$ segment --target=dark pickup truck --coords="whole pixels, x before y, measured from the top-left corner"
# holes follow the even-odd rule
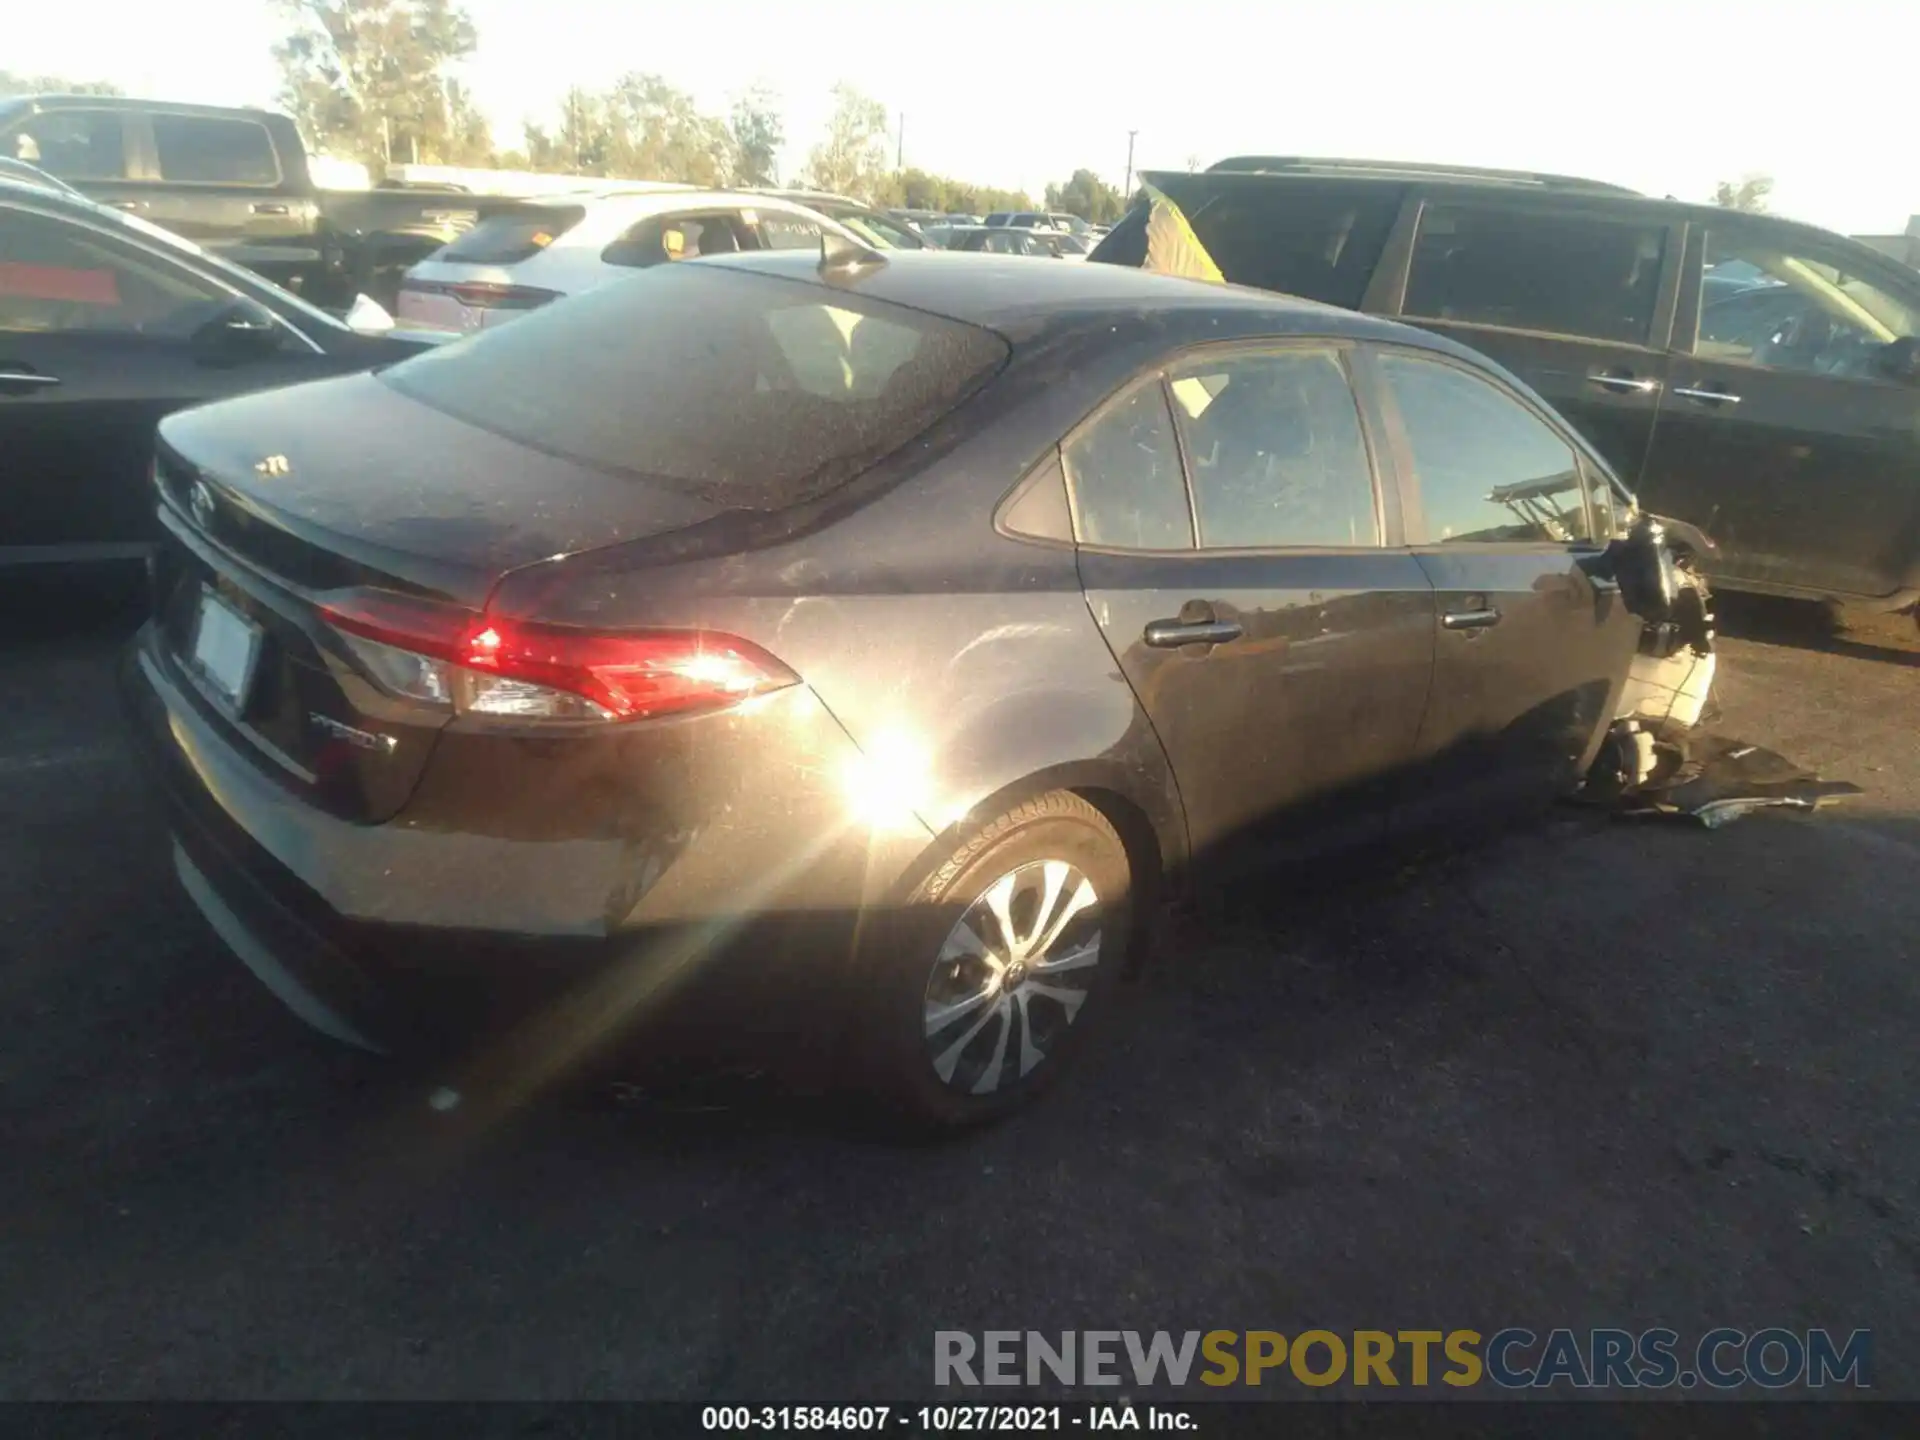
[[[296,291],[315,304],[341,309],[363,292],[390,308],[403,270],[473,225],[482,214],[517,202],[449,189],[403,188],[321,190],[310,175],[307,150],[292,118],[274,112],[86,95],[40,95],[0,99],[0,157],[24,161],[64,181],[91,199],[144,217]]]

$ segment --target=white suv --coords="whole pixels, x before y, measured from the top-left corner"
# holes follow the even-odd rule
[[[745,250],[817,247],[823,230],[853,239],[841,225],[801,206],[774,197],[663,184],[625,186],[544,197],[486,217],[458,239],[409,269],[397,295],[400,324],[408,330],[460,334],[503,323],[555,299],[583,292],[654,264]]]

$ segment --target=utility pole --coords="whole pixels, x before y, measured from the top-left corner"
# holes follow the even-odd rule
[[[1131,192],[1131,176],[1133,172],[1134,148],[1134,143],[1138,130],[1128,130],[1128,147],[1125,177],[1122,189],[1122,204],[1126,203],[1130,200]]]
[[[896,171],[904,170],[904,125],[905,117],[903,111],[898,118],[898,131],[896,165]]]

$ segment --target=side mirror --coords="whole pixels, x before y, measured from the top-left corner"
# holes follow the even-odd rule
[[[397,321],[384,307],[364,293],[359,293],[343,317],[345,324],[357,334],[372,336],[384,335],[396,328]]]
[[[236,299],[232,304],[224,306],[193,332],[190,341],[193,352],[205,365],[231,365],[268,357],[281,347],[284,331],[270,311],[250,300]]]
[[[1885,376],[1912,384],[1920,384],[1920,338],[1904,337],[1887,344],[1878,351],[1875,358],[1878,370]]]
[[[1640,515],[1626,536],[1612,541],[1607,550],[1610,571],[1628,611],[1650,624],[1664,624],[1673,617],[1680,586],[1679,573],[1662,522],[1651,516]]]

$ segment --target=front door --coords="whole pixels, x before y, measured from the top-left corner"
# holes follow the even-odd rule
[[[1432,353],[1384,349],[1372,357],[1397,467],[1404,477],[1408,538],[1435,591],[1438,617],[1433,685],[1396,820],[1407,828],[1492,822],[1546,802],[1577,784],[1611,721],[1642,629],[1613,584],[1594,575],[1613,519],[1604,484],[1587,484],[1588,462],[1549,416],[1479,373]]]
[[[1622,216],[1615,206],[1544,205],[1428,199],[1422,203],[1399,313],[1406,319],[1481,351],[1518,376],[1568,419],[1631,486],[1645,461],[1666,375],[1665,347],[1680,267],[1678,232],[1663,219]]]
[[[1881,596],[1912,584],[1920,551],[1920,387],[1883,369],[1890,343],[1920,335],[1920,279],[1842,246],[1809,242],[1796,230],[1732,218],[1694,241],[1687,313],[1699,321],[1677,337],[1670,393],[1662,413],[1641,492],[1648,508],[1696,522],[1715,539],[1714,579],[1831,596]]]
[[[1430,677],[1433,649],[1433,592],[1418,562],[1397,544],[1398,512],[1383,505],[1341,349],[1320,345],[1222,350],[1145,381],[1086,425],[1064,448],[1089,605],[1169,756],[1185,807],[1196,870],[1210,876],[1363,843],[1384,836],[1389,795],[1412,752]]]
[[[90,227],[18,204],[0,206],[0,565],[123,558],[140,554],[154,535],[154,500],[147,480],[158,418],[178,407],[317,373],[311,348],[291,336],[280,354],[228,365],[203,363],[191,341],[193,331],[234,300],[232,294],[167,259],[135,249]]]

